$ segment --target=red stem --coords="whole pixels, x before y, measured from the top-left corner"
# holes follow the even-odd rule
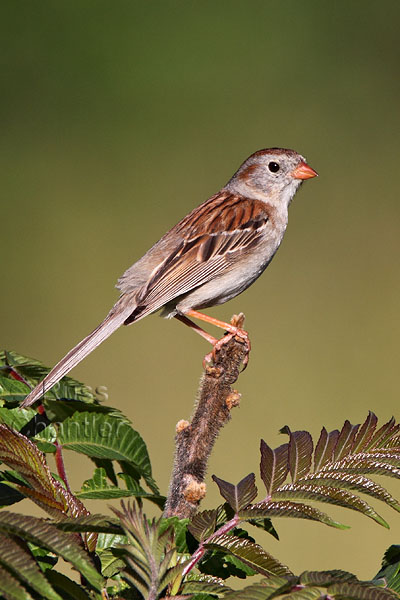
[[[60,476],[69,492],[72,493],[71,489],[69,485],[64,463],[62,452],[62,447],[58,442],[56,439],[55,444],[56,448],[55,459],[58,475]]]
[[[183,578],[190,571],[204,555],[206,551],[205,544],[209,543],[216,537],[223,534],[227,533],[236,527],[240,521],[240,517],[236,514],[232,519],[223,525],[208,538],[200,543],[198,548],[193,554],[191,559],[188,565],[184,569],[182,573]]]

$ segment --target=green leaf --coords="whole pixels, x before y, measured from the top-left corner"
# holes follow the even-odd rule
[[[104,468],[96,468],[92,478],[83,482],[81,491],[76,494],[78,498],[91,499],[110,499],[134,496],[148,496],[150,495],[137,485],[134,489],[123,489],[109,483]]]
[[[94,413],[85,412],[75,414],[60,424],[59,437],[59,443],[65,448],[79,452],[91,457],[129,462],[143,476],[148,484],[157,487],[151,476],[151,465],[146,445],[138,432],[122,421],[112,416]]]
[[[27,546],[37,562],[38,565],[42,571],[42,572],[46,572],[46,570],[51,569],[56,565],[59,559],[51,552],[46,549],[39,546],[30,542],[27,542]]]
[[[311,436],[307,431],[290,432],[290,437],[288,451],[289,469],[292,480],[294,482],[299,478],[305,475],[310,471],[313,449],[313,444]]]
[[[43,379],[49,373],[50,369],[46,367],[39,361],[19,354],[13,351],[0,351],[0,365],[3,365],[3,371],[8,374],[10,367],[25,380],[33,386]],[[46,393],[46,397],[53,398],[68,398],[90,402],[94,402],[94,396],[88,387],[70,377],[64,377],[62,380]]]
[[[0,375],[0,399],[7,401],[21,402],[26,396],[29,393],[30,389],[28,385],[20,381],[7,377]]]
[[[328,503],[358,511],[374,520],[389,529],[387,522],[363,500],[357,496],[345,490],[341,490],[335,487],[323,486],[299,483],[287,484],[278,489],[274,495],[274,499],[309,499]]]
[[[238,591],[235,591],[228,593],[224,596],[224,600],[267,600],[283,594],[291,589],[291,583],[282,577],[272,576],[262,580],[260,582],[246,587]]]
[[[162,518],[159,524],[159,534],[162,534],[168,529],[172,526],[174,533],[174,544],[176,549],[178,553],[184,554],[189,552],[186,541],[186,536],[188,529],[189,518],[181,519],[175,516],[172,517]]]
[[[63,600],[91,600],[91,596],[90,596],[84,591],[83,587],[79,585],[73,581],[63,574],[53,570],[46,572],[46,577],[55,589],[59,591],[62,596]]]
[[[0,562],[2,566],[8,569],[14,576],[23,581],[40,594],[40,596],[49,600],[61,600],[60,596],[54,591],[47,581],[44,575],[30,555],[22,546],[22,545],[9,536],[0,535]]]
[[[110,548],[102,550],[97,550],[96,552],[100,560],[101,564],[101,571],[103,576],[109,578],[113,577],[124,569],[126,563],[118,556],[116,556],[113,548]]]
[[[6,570],[0,566],[0,592],[3,592],[4,596],[3,597],[7,600],[32,600],[32,596],[23,588],[17,579]]]
[[[313,600],[319,598],[322,600],[323,596],[321,596],[321,591],[317,588],[309,587],[304,588],[296,590],[291,593],[285,594],[285,600]]]
[[[16,408],[12,409],[4,408],[0,408],[0,420],[10,428],[18,431],[33,441],[38,445],[41,444],[45,447],[47,452],[55,452],[56,449],[53,443],[57,437],[56,429],[54,425],[49,425],[45,426],[44,422],[37,420],[42,417],[32,408],[24,409]],[[28,423],[29,433],[25,432]],[[39,449],[43,451],[41,447]]]
[[[79,412],[94,412],[100,414],[108,414],[116,418],[129,425],[131,421],[122,412],[115,408],[102,404],[96,402],[90,403],[80,400],[58,400],[46,399],[45,405],[46,407],[46,414],[51,422],[59,423]]]
[[[337,522],[330,518],[327,514],[322,512],[315,508],[305,504],[288,501],[278,501],[276,502],[260,502],[240,511],[239,517],[246,520],[248,519],[278,517],[284,517],[306,519],[317,521],[336,528],[343,529],[348,529],[348,527]]]
[[[337,430],[332,431],[328,434],[327,430],[323,427],[318,441],[316,447],[314,455],[314,472],[318,471],[325,465],[332,460],[333,452],[338,440],[339,435],[339,431]]]
[[[261,439],[260,450],[261,454],[260,469],[260,475],[265,485],[267,493],[267,496],[271,496],[275,489],[284,483],[289,469],[288,464],[288,444],[284,444],[273,450]]]
[[[217,582],[214,583],[205,581],[197,580],[189,580],[184,583],[182,587],[182,592],[185,594],[206,594],[219,597],[223,597],[228,592],[232,591],[230,587],[224,585],[223,583]]]
[[[4,472],[0,472],[0,507],[9,506],[22,500],[26,497],[14,488],[8,484],[8,479]],[[5,472],[10,474],[13,472],[9,471]]]
[[[213,475],[212,478],[217,484],[221,494],[230,505],[236,514],[241,508],[248,506],[257,495],[257,489],[255,485],[255,475],[251,473],[243,479],[236,485],[231,484]]]
[[[279,540],[279,536],[275,528],[272,523],[272,521],[268,518],[262,518],[260,519],[246,519],[246,522],[258,528],[262,529],[273,536],[275,539]]]
[[[100,591],[103,586],[103,579],[93,566],[89,557],[81,547],[77,539],[72,535],[60,531],[45,520],[25,515],[21,515],[3,510],[0,514],[0,531],[7,535],[15,535],[40,546],[44,547],[60,556],[73,565],[89,582],[94,587]]]
[[[288,575],[292,575],[291,571],[277,560],[265,551],[257,544],[245,538],[239,538],[232,535],[223,534],[214,537],[208,542],[204,544],[204,548],[218,549],[231,554],[256,571],[264,575],[269,575],[273,574],[281,576]]]
[[[332,570],[330,571],[306,571],[301,574],[299,579],[301,584],[315,586],[326,587],[333,584],[333,583],[349,581],[357,581],[356,576],[351,573],[345,571],[339,570]]]
[[[96,532],[117,535],[122,535],[123,531],[117,519],[107,516],[99,514],[91,514],[73,518],[65,518],[54,523],[54,527],[62,531],[71,532]]]
[[[378,586],[378,580],[383,581],[386,587],[391,589],[400,595],[400,545],[391,545],[386,551],[382,563],[382,567],[374,579],[374,583]]]
[[[127,506],[122,503],[122,511],[112,509],[120,520],[125,533],[128,537],[130,543],[125,548],[121,556],[126,563],[125,573],[124,577],[140,590],[144,597],[148,597],[150,589],[161,592],[167,583],[181,576],[184,565],[176,565],[175,557],[176,551],[173,544],[174,531],[172,526],[162,532],[160,528],[161,520],[153,519],[150,523],[140,508],[134,502]]]

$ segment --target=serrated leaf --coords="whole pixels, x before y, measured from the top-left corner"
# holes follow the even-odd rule
[[[289,471],[293,482],[304,475],[305,475],[310,471],[313,449],[313,444],[311,436],[307,431],[290,432],[290,437],[288,451]]]
[[[5,506],[9,506],[22,500],[26,497],[18,491],[12,486],[9,485],[4,472],[0,473],[0,508]]]
[[[362,452],[368,445],[373,436],[378,420],[375,414],[370,411],[365,421],[359,430],[356,436],[351,452],[354,453]]]
[[[112,577],[119,572],[124,569],[125,565],[124,561],[117,555],[116,557],[112,547],[109,548],[105,548],[100,550],[96,550],[97,555],[100,559],[101,565],[101,571],[103,576],[108,578]]]
[[[159,524],[159,535],[163,534],[164,532],[172,526],[174,531],[174,544],[177,551],[181,554],[188,553],[188,549],[186,541],[186,535],[188,530],[189,518],[180,519],[176,516],[172,516],[174,517],[162,518]]]
[[[4,368],[5,373],[10,367],[25,380],[33,386],[43,379],[49,373],[50,369],[46,367],[40,361],[19,354],[14,351],[9,351],[5,350],[0,352],[0,363]],[[88,387],[70,377],[64,377],[62,380],[46,393],[46,397],[53,398],[70,398],[90,402],[94,402],[94,396]]]
[[[273,499],[308,499],[328,503],[355,510],[369,517],[381,525],[387,528],[389,527],[386,521],[370,506],[363,500],[350,492],[333,487],[300,483],[282,485],[275,493]]]
[[[83,483],[80,491],[76,493],[76,497],[83,499],[111,499],[127,497],[136,497],[147,498],[152,500],[156,499],[156,496],[147,492],[131,478],[123,474],[119,474],[120,478],[123,478],[128,484],[126,488],[121,488],[109,483],[104,469],[102,468],[95,469],[93,477]],[[158,502],[162,502],[163,498],[160,496],[157,498]]]
[[[400,478],[400,469],[397,468],[386,462],[377,460],[373,454],[360,453],[356,455],[351,455],[339,461],[327,465],[321,469],[320,473],[323,474],[332,469],[346,473],[353,473],[366,474],[368,473],[386,475],[396,478]]]
[[[214,583],[203,581],[189,580],[184,583],[182,587],[182,592],[185,594],[208,594],[214,596],[220,597],[224,597],[224,594],[231,591],[231,588],[223,584],[219,583]]]
[[[15,535],[40,546],[44,547],[60,556],[73,565],[96,589],[100,591],[103,585],[103,579],[93,566],[89,557],[83,550],[74,536],[63,532],[44,520],[26,515],[21,515],[3,510],[0,514],[0,531],[7,535]]]
[[[213,475],[212,478],[217,484],[222,495],[236,513],[242,508],[248,506],[257,495],[257,489],[255,485],[255,475],[251,473],[240,481],[237,485],[231,484]]]
[[[32,596],[23,588],[17,579],[6,570],[0,566],[0,591],[6,600],[32,600]]]
[[[56,593],[48,583],[42,572],[30,555],[22,546],[22,545],[9,536],[0,535],[0,563],[16,576],[20,581],[21,579],[44,598],[51,600],[61,600],[60,596]]]
[[[372,458],[373,460],[377,460],[382,461],[397,467],[400,467],[400,448],[394,447],[384,448],[370,449],[368,453],[363,453],[364,459]],[[358,454],[354,456],[359,456]]]
[[[234,591],[226,594],[223,600],[268,600],[269,598],[273,598],[286,592],[291,588],[291,583],[285,579],[276,576],[272,576],[267,579],[261,580],[261,582],[246,587],[238,591]]]
[[[261,439],[260,450],[261,454],[260,469],[260,475],[265,485],[267,493],[267,497],[272,495],[275,489],[284,483],[289,469],[288,464],[288,444],[284,444],[273,450]]]
[[[382,566],[379,572],[374,578],[373,582],[377,585],[381,584],[383,582],[385,587],[388,587],[400,595],[400,545],[391,545],[386,551],[382,562]]]
[[[399,434],[399,425],[396,425],[394,418],[392,417],[389,421],[376,431],[364,449],[365,452],[373,448],[378,448],[383,446],[392,438]]]
[[[339,570],[332,570],[330,571],[306,571],[301,574],[299,579],[301,584],[325,587],[338,582],[353,581],[357,581],[356,576],[351,573],[345,571]]]
[[[131,422],[129,418],[124,415],[121,411],[116,408],[95,402],[91,403],[80,400],[56,400],[46,399],[45,404],[46,410],[46,414],[50,421],[55,423],[59,423],[79,412],[94,412],[100,414],[108,414],[116,418],[129,425]]]
[[[315,508],[305,504],[288,501],[283,501],[271,502],[261,502],[253,505],[239,512],[239,517],[245,520],[263,517],[282,517],[306,519],[317,521],[336,528],[343,529],[347,529],[348,527],[337,522],[330,518],[327,514],[322,512]]]
[[[317,588],[309,587],[304,588],[296,590],[291,593],[285,594],[285,600],[313,600],[319,598],[323,599],[324,598],[321,594],[321,591]]]
[[[291,571],[286,566],[282,564],[276,559],[266,552],[257,544],[245,538],[239,538],[232,535],[223,534],[218,536],[214,536],[210,541],[204,544],[204,548],[214,548],[228,552],[236,557],[253,569],[259,573],[266,575],[274,574],[279,576],[292,575]]]
[[[334,430],[328,433],[324,426],[323,427],[318,441],[316,447],[314,457],[314,471],[316,472],[324,466],[324,465],[332,460],[333,452],[338,440],[339,436],[339,430]]]
[[[217,513],[217,509],[212,510],[205,510],[197,513],[192,519],[188,526],[188,529],[195,539],[200,542],[208,538],[215,531],[216,527]]]
[[[343,458],[348,455],[352,448],[359,426],[360,425],[351,425],[349,421],[346,420],[339,435],[334,451],[333,456],[333,461],[337,461]]]
[[[312,483],[316,485],[323,485],[327,484],[334,487],[350,489],[358,491],[384,502],[400,513],[400,504],[385,488],[368,478],[362,475],[351,473],[347,473],[331,471],[326,471],[322,473],[310,474],[301,480],[305,483]]]
[[[45,456],[30,439],[4,425],[0,425],[0,458],[6,465],[20,473],[24,479],[31,487],[24,485],[14,484],[15,489],[31,499],[48,513],[56,517],[62,514],[87,514],[88,512],[80,501],[70,492],[66,489],[53,477],[47,464]]]
[[[397,594],[386,588],[382,588],[367,582],[350,582],[336,583],[328,587],[327,590],[329,596],[337,596],[341,598],[360,600],[398,600]]]
[[[62,531],[71,532],[95,532],[119,535],[123,535],[123,530],[119,523],[119,521],[115,518],[99,514],[92,514],[74,518],[67,518],[53,523],[54,527]]]
[[[121,501],[122,511],[111,508],[119,519],[126,535],[130,542],[121,555],[127,566],[124,577],[136,585],[145,598],[150,590],[156,590],[161,591],[167,583],[179,577],[184,567],[183,563],[176,566],[176,551],[173,544],[174,536],[174,530],[172,526],[161,532],[160,527],[161,519],[148,521],[141,508],[133,503],[127,506]]]
[[[20,381],[7,377],[0,375],[0,399],[10,402],[10,401],[21,402],[26,396],[29,393],[30,389],[28,385]]]
[[[68,600],[91,600],[91,596],[86,593],[83,588],[63,574],[53,570],[46,572],[46,577],[53,587],[63,594],[63,599]]]
[[[252,519],[246,519],[246,522],[258,528],[262,529],[273,536],[275,539],[279,540],[279,536],[274,526],[273,525],[271,520],[267,518],[263,518],[259,519],[250,520]]]
[[[132,464],[146,480],[150,486],[150,481],[156,487],[155,483],[151,476],[151,465],[146,445],[138,432],[119,419],[108,415],[85,412],[75,414],[60,424],[59,435],[59,443],[65,448],[97,458],[124,461]]]

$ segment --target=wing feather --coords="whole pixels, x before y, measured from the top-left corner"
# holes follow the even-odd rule
[[[183,222],[177,225],[174,233],[182,233],[181,241],[172,253],[167,256],[153,272],[151,277],[141,291],[138,300],[138,311],[137,315],[141,317],[157,310],[174,299],[185,294],[217,277],[238,260],[239,256],[252,246],[257,244],[266,233],[266,228],[270,226],[270,212],[266,203],[258,201],[234,196],[226,198],[225,203],[222,207],[219,199],[215,210],[210,210],[209,201],[192,213],[192,224],[189,219],[183,228]],[[204,208],[209,219],[202,219],[198,212]],[[183,237],[188,231],[192,236]]]

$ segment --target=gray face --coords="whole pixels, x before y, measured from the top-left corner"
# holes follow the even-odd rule
[[[301,183],[301,180],[292,176],[292,173],[296,167],[305,162],[305,158],[292,150],[272,149],[258,151],[250,156],[241,166],[226,186],[232,192],[253,197],[267,200],[275,204],[282,200],[290,200]]]

